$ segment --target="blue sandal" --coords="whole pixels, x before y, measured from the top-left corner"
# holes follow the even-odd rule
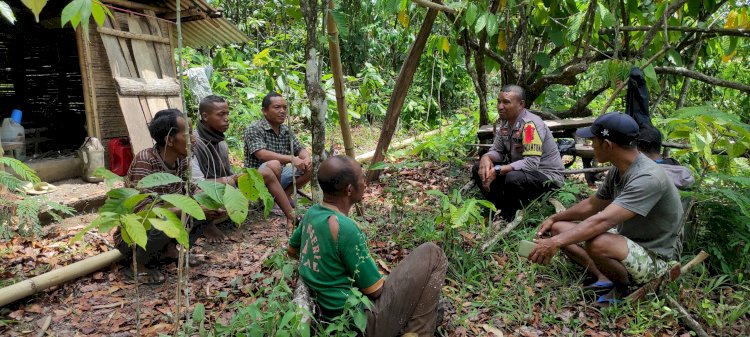
[[[610,281],[598,281],[594,283],[583,287],[584,290],[593,290],[595,291],[610,290],[614,288],[614,284]]]
[[[614,288],[611,291],[606,294],[599,296],[596,302],[599,304],[606,304],[610,305],[615,304],[620,304],[624,301],[624,297],[627,296],[627,293],[621,293],[617,292]]]

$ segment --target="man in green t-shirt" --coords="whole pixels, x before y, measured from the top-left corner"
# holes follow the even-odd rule
[[[437,308],[447,266],[447,260],[442,250],[433,243],[425,243],[418,247],[401,262],[386,279],[380,273],[368,250],[365,237],[355,221],[347,216],[353,204],[362,200],[365,190],[365,179],[361,168],[357,162],[347,156],[335,156],[327,159],[321,164],[317,177],[324,195],[323,202],[310,208],[290,238],[288,251],[291,256],[299,258],[299,274],[320,306],[324,319],[331,319],[341,314],[352,287],[356,287],[373,301],[372,308],[366,310],[367,320],[366,336],[394,336],[401,333],[414,333],[420,336],[432,336],[436,328]]]
[[[628,115],[621,113],[608,113],[597,118],[590,128],[578,129],[576,136],[594,139],[592,144],[597,162],[610,162],[613,166],[596,194],[564,211],[551,216],[540,225],[535,241],[537,246],[529,255],[530,261],[547,264],[557,250],[561,249],[576,262],[586,267],[598,280],[588,287],[598,290],[613,290],[597,299],[601,303],[616,303],[631,284],[643,284],[665,273],[668,269],[669,261],[679,261],[679,237],[682,209],[678,191],[659,165],[638,151],[634,143],[639,132],[638,124]],[[549,231],[553,236],[549,238],[541,238]],[[583,247],[577,246],[581,242],[585,242]]]

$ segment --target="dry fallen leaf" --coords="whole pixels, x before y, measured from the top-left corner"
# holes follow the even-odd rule
[[[503,332],[498,329],[487,324],[482,324],[481,327],[487,332],[491,335],[493,335],[497,337],[504,337],[504,336]]]

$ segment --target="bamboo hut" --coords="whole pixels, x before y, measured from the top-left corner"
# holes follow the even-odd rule
[[[20,0],[10,0],[18,20],[14,26],[0,20],[0,118],[9,117],[13,109],[23,110],[23,125],[26,131],[26,157],[48,159],[67,155],[73,163],[79,160],[72,155],[88,136],[98,137],[105,145],[112,138],[129,137],[135,153],[153,145],[146,126],[156,112],[165,108],[182,108],[174,54],[177,42],[175,0],[146,1],[108,0],[102,2],[112,10],[114,18],[108,17],[103,27],[97,27],[92,21],[87,32],[82,29],[60,28],[60,14],[65,1],[50,1],[42,12],[39,23],[35,22],[32,14],[23,8]],[[247,43],[250,39],[203,0],[182,0],[181,5],[183,44],[195,48],[208,48],[218,45]],[[65,165],[57,158],[52,171]]]

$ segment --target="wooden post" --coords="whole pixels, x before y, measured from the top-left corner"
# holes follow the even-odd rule
[[[335,8],[334,0],[328,0],[327,27],[328,34],[329,54],[334,83],[339,120],[346,155],[352,158],[355,158],[350,130],[348,115],[345,98],[345,86],[340,54],[338,31],[336,24],[331,13]]]
[[[374,163],[383,161],[396,128],[400,113],[409,88],[413,81],[414,74],[419,64],[420,57],[424,50],[428,38],[437,15],[439,11],[431,7],[427,13],[416,39],[410,50],[406,59],[403,64],[395,83],[383,124],[381,132],[372,161]],[[373,181],[379,178],[382,170],[368,170],[367,177],[367,181]]]

